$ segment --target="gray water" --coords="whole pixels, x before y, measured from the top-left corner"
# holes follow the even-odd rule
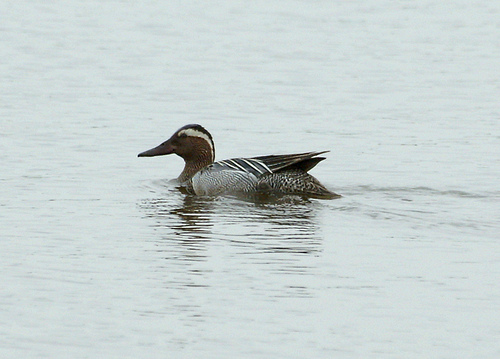
[[[236,1],[199,2],[185,1],[23,1],[0,3],[0,152],[0,259],[0,357],[6,358],[500,358],[500,189],[500,4],[491,0],[430,2]],[[201,123],[214,135],[218,159],[329,149],[331,153],[311,173],[343,198],[336,200],[285,198],[270,202],[256,202],[227,198],[200,198],[183,195],[169,181],[183,169],[180,157],[136,158],[137,153],[157,145],[186,123]]]

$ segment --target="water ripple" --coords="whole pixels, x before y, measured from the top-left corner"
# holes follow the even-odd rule
[[[175,190],[164,188],[160,190],[166,195],[143,199],[138,205],[146,217],[153,220],[152,226],[163,233],[162,239],[172,241],[192,249],[204,246],[208,241],[223,241],[241,249],[248,254],[257,251],[261,253],[272,253],[285,252],[306,254],[320,251],[321,241],[318,232],[319,226],[317,222],[318,203],[296,197],[282,197],[278,199],[254,201],[223,197],[204,197],[184,195]],[[148,188],[154,189],[156,184]]]

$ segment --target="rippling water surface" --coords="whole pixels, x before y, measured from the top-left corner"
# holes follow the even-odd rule
[[[499,214],[500,143],[499,6],[490,0],[402,3],[387,1],[341,2],[297,2],[196,2],[64,1],[4,2],[0,5],[1,97],[0,247],[2,262],[0,301],[0,356],[7,358],[166,358],[496,358],[500,356],[500,234]],[[202,123],[214,136],[218,159],[319,150],[332,150],[311,173],[343,198],[329,201],[296,197],[245,199],[196,197],[183,194],[169,181],[183,169],[180,157],[136,158],[137,153],[157,145],[185,123]]]

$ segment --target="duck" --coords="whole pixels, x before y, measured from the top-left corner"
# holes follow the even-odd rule
[[[269,155],[247,158],[233,158],[215,162],[215,147],[212,135],[202,126],[198,124],[189,124],[180,128],[167,140],[152,149],[139,153],[137,157],[150,157],[173,154],[180,156],[185,162],[184,168],[177,180],[188,193],[201,196],[212,196],[265,193],[270,194],[297,195],[325,199],[332,199],[342,197],[329,190],[308,172],[326,158],[319,155],[330,151],[321,151],[279,155]]]

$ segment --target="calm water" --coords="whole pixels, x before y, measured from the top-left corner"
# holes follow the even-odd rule
[[[138,2],[124,1],[5,1],[0,4],[0,122],[0,235],[1,239],[0,356],[6,358],[500,358],[500,187],[500,72],[500,4],[488,0],[441,2],[222,1],[216,2]],[[225,198],[199,198],[183,195],[169,182],[183,169],[180,157],[136,158],[136,154],[166,140],[178,127],[195,121],[205,126],[214,136],[219,158],[330,149],[329,157],[311,172],[343,199],[331,201],[286,198],[273,202],[254,202]]]

